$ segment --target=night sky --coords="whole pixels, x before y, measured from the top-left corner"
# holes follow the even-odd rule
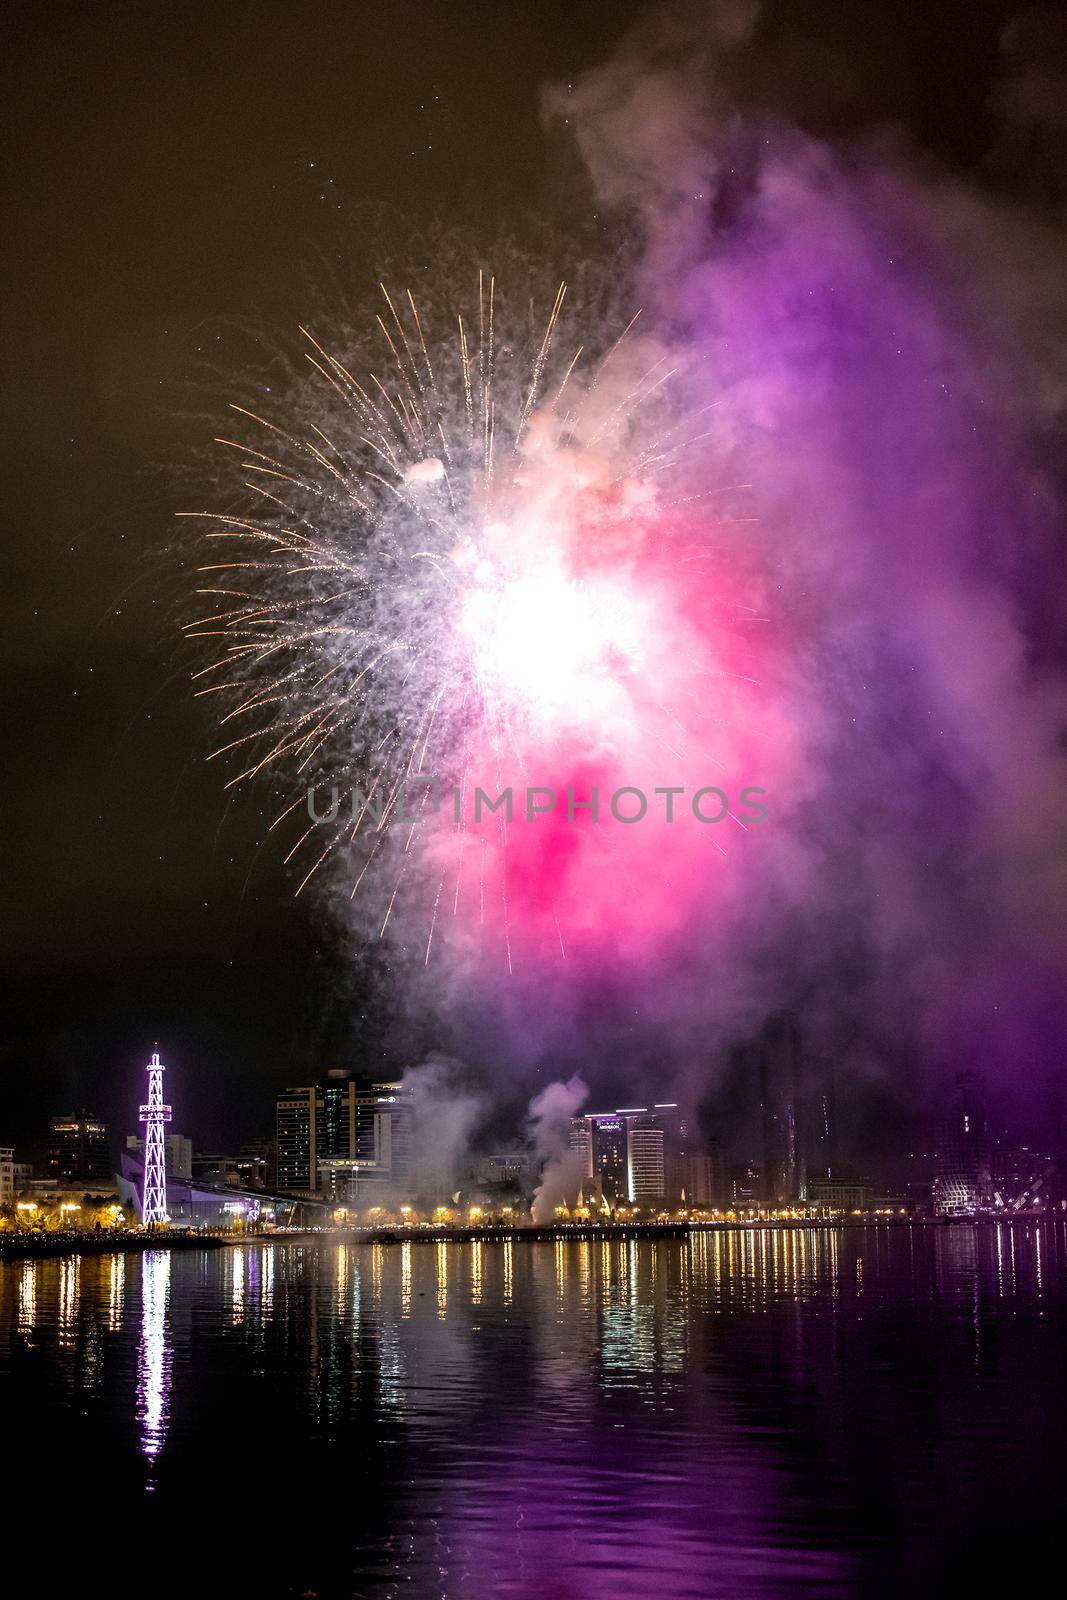
[[[273,1088],[341,1060],[376,1059],[374,985],[350,974],[273,859],[255,860],[259,815],[226,804],[176,636],[185,577],[173,555],[174,512],[189,503],[199,463],[259,332],[288,336],[312,305],[366,298],[389,243],[447,224],[490,248],[499,236],[595,239],[600,224],[587,180],[565,135],[541,122],[540,89],[601,62],[642,8],[628,3],[287,4],[11,5],[6,9],[3,404],[7,497],[3,639],[5,872],[0,1137],[32,1138],[46,1114],[85,1104],[109,1118],[117,1137],[130,1131],[145,1053],[159,1038],[181,1127],[203,1147],[270,1129]],[[989,97],[1006,8],[972,1],[933,8],[770,3],[734,86],[739,101],[773,107],[818,135],[894,123],[950,168],[991,186],[1033,182],[1032,166],[990,168]]]

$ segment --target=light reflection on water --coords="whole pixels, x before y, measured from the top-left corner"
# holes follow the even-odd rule
[[[325,1240],[0,1265],[0,1388],[23,1452],[27,1486],[58,1459],[93,1459],[101,1504],[87,1491],[70,1517],[108,1515],[115,1494],[207,1530],[251,1517],[265,1537],[242,1545],[230,1578],[277,1595],[639,1600],[651,1597],[845,1596],[933,1590],[947,1552],[969,1538],[988,1540],[991,1516],[1011,1532],[1013,1581],[1058,1525],[1053,1510],[1065,1486],[1058,1422],[1066,1376],[1064,1229],[1017,1228],[716,1230],[681,1241],[597,1240],[352,1245]],[[266,1511],[284,1506],[276,1531]]]
[[[144,1251],[141,1262],[141,1311],[138,1350],[137,1391],[137,1415],[140,1426],[141,1450],[151,1464],[164,1444],[169,1410],[171,1377],[171,1352],[167,1336],[167,1313],[172,1258],[170,1251]],[[155,1487],[150,1478],[148,1487]]]

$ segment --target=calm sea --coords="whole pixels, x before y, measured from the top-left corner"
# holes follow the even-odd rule
[[[1023,1593],[1050,1557],[1060,1567],[1067,1480],[1064,1397],[1067,1374],[1067,1240],[1062,1225],[708,1233],[683,1242],[355,1245],[307,1241],[190,1252],[65,1259],[0,1265],[0,1378],[7,1575],[24,1559],[30,1576],[9,1594],[249,1596],[513,1597],[532,1600],[957,1595],[979,1570],[979,1592]]]

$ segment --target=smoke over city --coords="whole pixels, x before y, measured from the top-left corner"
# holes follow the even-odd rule
[[[1015,184],[997,181],[1015,151],[1038,150],[1038,178],[1062,185],[1063,129],[1042,21],[1023,18],[1007,31],[995,108],[1001,127],[986,169],[966,182],[890,127],[834,141],[812,137],[776,108],[753,102],[751,60],[762,48],[756,7],[658,7],[601,69],[544,93],[546,118],[581,151],[596,204],[636,228],[635,303],[679,366],[674,384],[707,435],[688,452],[685,472],[699,481],[750,484],[740,522],[725,532],[730,567],[758,611],[745,669],[756,679],[749,780],[767,788],[771,818],[742,858],[670,887],[686,916],[632,964],[589,961],[511,981],[496,1011],[507,1040],[536,1038],[544,1059],[615,1081],[673,1078],[697,1097],[733,1042],[783,1008],[797,1016],[810,1049],[837,1059],[845,1086],[874,1085],[903,1102],[952,1064],[979,1064],[995,1082],[1040,1088],[1064,1026],[1065,832],[1062,435],[1067,357],[1061,214],[1017,171]]]
[[[305,777],[344,778],[352,808],[283,810],[298,891],[325,896],[358,963],[370,948],[386,951],[406,1060],[440,1048],[466,1063],[491,1109],[582,1080],[622,1094],[677,1093],[692,1107],[708,1099],[772,1017],[793,1018],[807,1059],[834,1063],[845,1099],[906,1108],[960,1061],[1040,1091],[1064,1023],[1065,794],[1061,436],[1067,323],[1056,193],[1063,144],[1043,23],[1023,18],[1006,31],[989,161],[967,174],[878,120],[817,136],[817,87],[790,98],[754,4],[654,7],[601,67],[543,90],[544,125],[620,251],[613,293],[596,294],[612,262],[560,262],[585,285],[541,310],[479,268],[476,299],[444,271],[426,307],[382,285],[387,386],[307,332],[318,389],[303,391],[296,423],[311,444],[240,406],[242,470],[283,479],[285,500],[256,484],[255,520],[209,519],[210,538],[237,541],[251,605],[197,620],[240,641],[204,672],[242,660],[223,721],[240,782],[282,755]],[[371,467],[352,468],[337,444],[356,419]],[[443,344],[437,298],[461,307]],[[230,735],[250,708],[264,727]]]
[[[556,1207],[574,1197],[585,1175],[579,1153],[571,1147],[570,1135],[572,1120],[581,1110],[588,1096],[588,1086],[576,1073],[567,1082],[552,1082],[531,1101],[528,1127],[531,1143],[540,1168],[541,1178],[533,1199],[532,1215],[535,1222],[551,1218]]]
[[[448,1195],[456,1189],[462,1177],[462,1165],[485,1109],[484,1097],[471,1081],[471,1074],[462,1062],[435,1053],[417,1066],[406,1070],[402,1086],[411,1099],[411,1145],[417,1153],[416,1165],[411,1177],[411,1188],[414,1193],[436,1196]]]

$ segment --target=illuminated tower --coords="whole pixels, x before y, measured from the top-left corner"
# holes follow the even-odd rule
[[[145,1127],[142,1223],[146,1228],[167,1222],[165,1143],[164,1125],[171,1120],[171,1108],[163,1103],[162,1076],[164,1069],[157,1050],[153,1052],[148,1068],[148,1102],[140,1107],[140,1120]]]

